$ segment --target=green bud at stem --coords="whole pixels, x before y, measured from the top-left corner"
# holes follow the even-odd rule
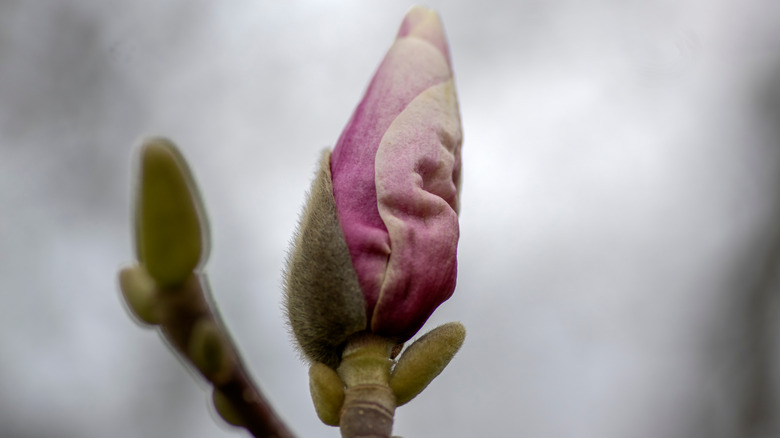
[[[217,412],[224,421],[234,426],[241,427],[245,426],[244,422],[226,396],[220,391],[215,389],[212,394],[212,401]]]
[[[344,403],[345,394],[344,385],[336,371],[324,364],[319,362],[314,362],[309,370],[310,384],[310,390],[313,402],[318,416],[324,424],[332,426],[338,426],[340,418],[340,411]]]
[[[138,258],[161,287],[170,287],[182,284],[203,258],[206,237],[205,228],[202,223],[203,207],[192,177],[185,160],[173,143],[166,139],[153,138],[144,142],[141,151],[140,181],[136,201],[136,249]]]
[[[120,287],[125,301],[132,314],[143,323],[154,325],[159,324],[161,320],[159,301],[157,295],[157,287],[153,279],[148,273],[144,267],[136,265],[122,269],[119,274],[119,279]]]
[[[465,328],[460,322],[450,322],[434,329],[417,340],[404,351],[393,369],[390,378],[390,386],[396,398],[397,406],[401,406],[411,400],[424,390],[432,380],[442,372],[460,348],[465,338]]]
[[[229,358],[229,354],[219,328],[214,321],[206,318],[202,318],[195,323],[191,332],[188,347],[188,354],[193,364],[197,366],[199,370],[215,384],[220,384],[226,382],[230,377],[232,371]]]

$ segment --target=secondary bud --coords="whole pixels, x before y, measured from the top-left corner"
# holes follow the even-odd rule
[[[313,402],[318,416],[324,424],[338,427],[340,418],[340,412],[344,403],[345,395],[344,384],[338,375],[335,370],[322,363],[316,362],[309,368],[310,386],[310,390]]]
[[[219,328],[213,320],[202,318],[194,324],[190,336],[188,350],[188,355],[192,361],[204,375],[210,378],[216,385],[227,381],[230,377],[231,371],[229,354]]]
[[[212,401],[217,412],[224,421],[234,426],[241,427],[246,425],[227,397],[223,393],[216,389],[212,392]]]
[[[396,397],[397,406],[401,406],[411,400],[424,390],[432,380],[440,374],[461,347],[466,335],[464,326],[458,322],[451,322],[438,327],[429,332],[410,345],[402,354],[392,371],[390,378],[390,386]]]
[[[138,258],[161,287],[169,287],[180,285],[203,260],[206,246],[206,229],[203,218],[203,209],[201,200],[186,162],[173,143],[164,138],[153,138],[145,141],[141,149],[140,175],[135,209],[136,233],[136,250]]]
[[[159,324],[161,319],[159,303],[157,295],[157,286],[144,267],[138,266],[127,267],[121,270],[119,276],[120,289],[127,305],[132,314],[141,321],[147,324],[154,325]]]

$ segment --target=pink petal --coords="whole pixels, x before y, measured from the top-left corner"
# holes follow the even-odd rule
[[[406,321],[418,320],[410,315],[419,304],[424,311],[423,322],[444,296],[449,297],[454,286],[454,250],[457,240],[456,196],[453,181],[459,172],[460,127],[446,41],[437,13],[414,7],[406,16],[396,40],[378,69],[363,98],[335,146],[331,160],[335,201],[347,244],[367,304],[367,315],[379,318],[375,329],[409,330],[387,326],[387,319],[378,314],[375,307],[383,309],[390,305],[398,305]],[[432,266],[426,257],[434,255],[437,273],[421,272],[409,258],[417,258],[421,265]],[[432,284],[443,286],[446,291],[432,294],[430,298],[420,298],[420,294],[427,293]],[[440,137],[446,139],[449,158],[441,150]],[[454,221],[441,212],[442,204],[451,210]],[[451,253],[451,260],[442,265],[443,252]],[[442,98],[440,87],[445,87],[451,98]],[[432,220],[433,229],[419,226]],[[455,232],[442,232],[445,223]],[[434,100],[419,96],[438,95]],[[411,243],[404,239],[421,239]],[[433,279],[415,277],[422,274]],[[425,113],[432,109],[437,115]],[[431,104],[438,99],[441,105]],[[417,184],[417,191],[409,184]],[[420,120],[407,120],[412,116]],[[402,284],[412,285],[411,290]]]
[[[450,297],[455,287],[457,242],[459,237],[458,216],[458,184],[460,172],[460,149],[462,137],[458,107],[453,81],[449,80],[430,88],[416,97],[395,120],[381,141],[376,160],[376,184],[380,215],[388,229],[391,251],[377,304],[371,322],[373,331],[382,334],[397,334],[411,337],[420,328],[437,306]]]

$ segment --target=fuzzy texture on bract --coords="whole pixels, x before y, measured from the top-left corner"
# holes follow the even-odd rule
[[[463,344],[466,334],[465,328],[460,322],[451,322],[435,328],[418,339],[406,349],[396,363],[392,371],[389,384],[395,396],[397,407],[407,403],[422,392],[446,367]]]
[[[321,362],[333,368],[339,364],[341,351],[349,335],[365,329],[367,325],[365,304],[337,217],[330,172],[330,152],[324,151],[299,225],[299,229],[287,261],[285,273],[285,305],[292,332],[305,358],[311,362]]]

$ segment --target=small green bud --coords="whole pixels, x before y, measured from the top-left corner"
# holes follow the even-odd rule
[[[145,141],[141,149],[141,165],[136,204],[136,250],[138,258],[161,287],[170,287],[182,284],[202,260],[206,243],[206,230],[203,222],[203,206],[195,184],[185,160],[172,142],[162,138],[152,138]]]
[[[235,409],[227,397],[223,393],[216,389],[212,392],[212,401],[217,412],[224,421],[234,426],[243,427],[245,423]]]
[[[154,325],[159,324],[161,320],[159,303],[157,293],[157,287],[153,279],[148,273],[144,267],[139,265],[125,268],[120,271],[119,276],[120,289],[127,305],[132,314],[143,323]]]
[[[461,346],[465,338],[465,328],[460,322],[451,322],[438,327],[429,332],[410,345],[402,354],[391,373],[389,384],[396,397],[397,407],[405,404],[422,392],[435,377],[439,375],[452,359]]]
[[[310,386],[310,391],[316,412],[321,421],[327,425],[334,426],[338,426],[340,418],[340,411],[343,405],[345,397],[344,385],[336,371],[324,364],[319,362],[314,362],[309,370]]]
[[[232,371],[228,353],[220,330],[214,321],[203,317],[194,324],[190,337],[188,345],[188,354],[193,364],[195,364],[201,372],[216,384],[221,384],[228,380]]]

